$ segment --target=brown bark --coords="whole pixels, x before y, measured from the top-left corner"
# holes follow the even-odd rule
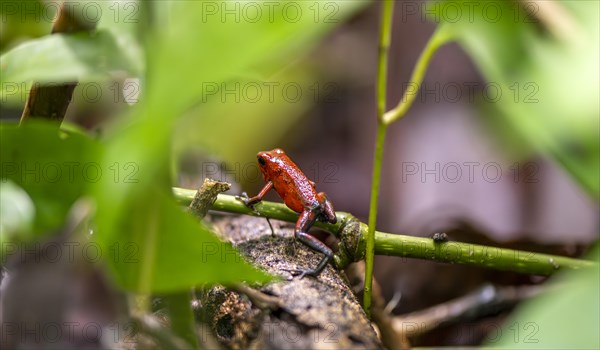
[[[288,224],[272,222],[276,234],[272,236],[266,219],[247,217],[225,217],[216,221],[215,225],[227,240],[231,240],[248,260],[271,273],[282,277],[282,281],[267,284],[263,286],[254,286],[257,290],[250,292],[243,288],[216,287],[202,292],[200,299],[201,308],[197,310],[199,317],[212,326],[212,330],[221,343],[230,349],[314,349],[318,348],[347,349],[377,349],[383,347],[357,299],[352,292],[344,275],[329,265],[318,278],[306,277],[302,279],[294,278],[287,280],[292,276],[285,270],[315,266],[321,257],[293,239],[293,227]]]

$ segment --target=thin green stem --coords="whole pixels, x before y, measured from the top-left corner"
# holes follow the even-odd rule
[[[379,123],[377,131],[375,152],[373,170],[373,177],[372,182],[367,235],[366,244],[365,267],[365,281],[363,299],[363,304],[366,314],[370,315],[372,283],[372,277],[374,264],[375,244],[375,233],[378,205],[380,183],[383,153],[383,148],[385,140],[387,126],[383,123]]]
[[[387,73],[389,50],[391,39],[391,33],[394,5],[394,0],[384,0],[382,4],[381,13],[381,22],[379,36],[379,58],[377,92],[377,117],[378,123],[373,168],[373,176],[371,186],[371,193],[368,224],[369,228],[366,238],[365,271],[365,280],[363,296],[363,307],[368,317],[370,317],[370,311],[372,300],[372,278],[374,265],[375,243],[374,231],[375,233],[378,206],[379,188],[380,184],[383,150],[387,126],[384,122],[384,116],[386,108],[387,80]]]
[[[438,243],[429,238],[398,235],[380,232],[376,232],[376,254],[381,255],[386,255],[430,260],[440,262],[483,267],[497,270],[510,271],[529,274],[548,276],[563,268],[570,269],[576,269],[588,267],[599,267],[596,263],[586,260],[575,259],[566,257],[540,253],[494,247],[453,241]]]
[[[383,118],[386,108],[387,78],[389,51],[391,40],[391,33],[392,23],[394,4],[394,0],[384,0],[382,6],[381,19],[381,23],[379,35],[379,53],[378,57],[379,61],[378,67],[377,86],[377,115],[379,122],[383,122]]]
[[[564,269],[576,269],[599,266],[595,262],[591,261],[541,253],[508,249],[454,241],[442,243],[436,243],[430,238],[419,237],[375,231],[375,254],[420,259],[424,260],[481,267],[537,275],[550,275]],[[233,196],[220,194],[210,209],[218,211],[243,214],[270,218],[295,223],[298,218],[298,214],[292,211],[283,204],[264,201],[256,204],[254,212]],[[352,215],[342,212],[335,212],[339,222],[335,224],[322,223],[318,221],[315,225],[335,235],[340,239],[340,230]],[[178,188],[173,189],[176,200],[183,206],[189,206],[197,191]],[[360,223],[360,235],[365,237],[368,232],[367,224]],[[358,251],[357,256],[365,256]]]
[[[413,71],[411,78],[403,95],[397,106],[393,109],[385,113],[382,118],[383,122],[388,125],[404,116],[414,101],[421,85],[427,69],[433,55],[441,46],[450,41],[453,37],[449,29],[450,27],[442,24],[437,27],[435,32],[432,36],[421,54]]]

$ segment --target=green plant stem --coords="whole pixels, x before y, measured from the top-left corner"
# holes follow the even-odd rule
[[[499,270],[512,271],[520,273],[549,276],[562,268],[573,269],[596,266],[595,262],[553,255],[494,247],[461,242],[452,241],[441,243],[436,243],[432,239],[426,238],[398,235],[380,232],[376,232],[376,254],[381,255],[396,256],[423,259],[447,263],[476,266]]]
[[[384,0],[382,4],[381,21],[379,36],[378,72],[377,81],[377,115],[379,122],[383,122],[383,117],[385,113],[386,109],[387,77],[388,65],[389,49],[391,41],[391,33],[394,4],[394,0]]]
[[[368,223],[368,229],[366,243],[365,268],[365,278],[363,298],[363,306],[366,313],[370,318],[372,282],[372,277],[374,264],[375,244],[375,234],[380,184],[383,153],[383,149],[387,127],[384,123],[378,123],[376,138],[376,143],[373,168],[373,173]]]
[[[375,243],[375,233],[381,173],[383,150],[387,126],[383,121],[386,108],[387,80],[387,72],[389,52],[394,5],[394,0],[384,0],[382,4],[381,15],[381,22],[379,36],[379,59],[378,72],[377,95],[377,118],[378,124],[377,129],[373,168],[373,176],[371,184],[370,207],[369,206],[368,232],[366,237],[365,272],[363,299],[363,308],[369,318],[372,300],[372,278],[374,265]]]
[[[383,122],[388,125],[401,118],[404,116],[414,101],[416,97],[432,57],[435,52],[443,45],[453,39],[449,26],[441,24],[436,29],[420,56],[414,69],[409,82],[403,96],[395,108],[385,113],[382,118]]]
[[[598,266],[596,262],[553,255],[452,241],[444,243],[435,243],[431,238],[426,238],[375,231],[375,254],[419,259],[439,262],[474,266],[537,275],[550,275],[564,269],[577,269]],[[292,211],[283,204],[264,201],[256,204],[254,212],[233,196],[220,194],[210,209],[218,211],[264,217],[295,223],[298,218],[298,214]],[[343,224],[352,215],[342,212],[335,212],[339,223],[333,224],[318,222],[314,225],[319,227],[340,238],[339,234]],[[195,190],[175,188],[173,190],[177,202],[183,206],[188,206],[196,194]],[[361,223],[360,234],[366,236],[368,229],[367,224]]]

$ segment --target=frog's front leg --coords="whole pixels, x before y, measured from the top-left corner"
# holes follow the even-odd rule
[[[273,181],[268,181],[263,188],[255,197],[249,198],[246,192],[243,192],[241,196],[236,196],[235,198],[241,201],[248,207],[254,210],[254,204],[260,202],[269,190],[273,188]],[[269,226],[271,231],[271,235],[274,236],[275,234],[273,227],[268,217],[266,217]]]
[[[241,196],[236,196],[236,200],[237,199],[241,201],[248,207],[253,208],[253,205],[261,201],[266,194],[273,188],[273,183],[272,181],[268,181],[258,194],[256,196],[249,198],[246,192],[243,192]]]
[[[292,274],[298,275],[302,278],[307,275],[314,276],[318,276],[326,266],[329,261],[333,258],[333,254],[332,250],[316,238],[308,234],[307,232],[317,219],[317,212],[309,210],[305,210],[300,216],[296,224],[295,231],[295,237],[305,245],[312,249],[325,255],[318,265],[315,269],[307,269],[291,270]]]

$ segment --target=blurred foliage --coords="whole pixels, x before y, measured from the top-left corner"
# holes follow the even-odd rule
[[[1,0],[0,5],[0,52],[3,53],[8,49],[21,42],[47,35],[50,31],[52,26],[52,22],[59,8],[58,4],[44,4],[44,1],[32,0],[21,0],[13,1]]]
[[[102,172],[97,161],[100,149],[98,143],[85,136],[78,134],[67,136],[54,126],[43,123],[33,121],[21,127],[10,125],[0,125],[0,140],[1,144],[0,153],[2,161],[1,176],[3,181],[7,179],[12,181],[27,192],[35,206],[35,217],[33,231],[37,233],[41,233],[56,229],[63,225],[68,212],[75,201],[85,192],[89,185],[103,176]]]
[[[495,338],[487,345],[507,349],[600,349],[600,339],[597,334],[600,327],[600,288],[598,267],[557,275],[548,285],[549,289],[545,294],[522,305],[510,319],[490,337]],[[594,261],[600,261],[600,251],[597,246],[588,258]]]
[[[206,225],[195,220],[176,205],[171,196],[173,154],[198,145],[228,161],[252,159],[257,150],[271,146],[296,124],[297,119],[316,100],[313,94],[314,73],[299,59],[318,39],[368,3],[359,1],[290,2],[292,12],[283,12],[284,3],[269,2],[261,16],[237,20],[231,15],[225,16],[223,10],[250,3],[225,1],[102,1],[98,29],[90,34],[40,36],[50,32],[52,9],[38,1],[2,1],[0,61],[2,98],[25,91],[32,82],[111,81],[116,74],[140,75],[141,101],[108,126],[98,141],[79,133],[59,131],[51,124],[31,122],[21,127],[5,125],[1,126],[2,230],[24,239],[61,228],[73,203],[80,197],[91,196],[97,205],[93,238],[107,251],[104,261],[121,287],[142,292],[183,290],[201,283],[230,283],[243,280],[264,282],[271,278],[243,261],[228,244],[220,242]],[[597,120],[598,116],[598,2],[558,2],[569,23],[564,38],[551,22],[532,21],[517,2],[493,2],[503,13],[496,22],[478,12],[447,23],[488,81],[496,83],[505,94],[496,104],[514,130],[536,149],[551,153],[596,198],[599,192]],[[591,277],[571,285],[578,308],[593,304]],[[258,99],[228,95],[226,90],[257,86],[263,95]],[[288,82],[300,87],[303,96],[295,100],[284,94],[283,88]],[[567,299],[558,299],[556,312],[568,310]],[[18,6],[32,6],[34,15],[24,17]],[[532,315],[551,304],[540,300],[543,306],[532,306]],[[468,2],[448,1],[443,6],[453,4],[464,9]],[[274,98],[267,94],[272,83],[276,84]],[[437,13],[446,13],[442,5],[437,5]],[[5,208],[8,201],[16,203],[15,208]],[[520,98],[508,95],[516,89]],[[551,335],[559,331],[548,325]],[[291,20],[294,11],[302,14]],[[272,14],[267,9],[278,4]],[[18,87],[15,93],[7,83]],[[70,177],[71,165],[77,168]]]
[[[170,170],[173,146],[178,153],[196,143],[231,161],[248,151],[255,154],[257,148],[247,147],[254,139],[273,140],[283,134],[297,116],[311,104],[307,96],[290,102],[281,97],[242,100],[234,103],[224,99],[223,84],[292,84],[305,88],[310,85],[310,71],[299,65],[290,64],[291,58],[307,50],[321,36],[367,3],[358,1],[318,2],[295,2],[284,12],[287,4],[255,2],[252,6],[262,6],[263,15],[239,19],[222,15],[221,11],[248,4],[241,2],[202,2],[178,1],[128,2],[109,1],[101,3],[102,17],[95,32],[53,35],[23,43],[0,56],[3,92],[9,81],[22,90],[32,82],[109,81],[119,74],[140,75],[141,94],[139,103],[111,125],[105,125],[105,135],[97,142],[77,133],[66,136],[49,125],[33,123],[20,127],[2,127],[2,159],[29,167],[33,164],[66,163],[94,164],[103,173],[96,180],[78,179],[71,183],[50,183],[45,179],[35,183],[3,166],[1,177],[11,179],[32,197],[36,210],[36,232],[46,232],[63,224],[68,210],[77,197],[91,195],[96,203],[94,238],[109,255],[104,260],[118,284],[127,289],[146,293],[182,290],[201,283],[232,283],[236,281],[268,281],[270,277],[250,266],[227,244],[219,241],[208,227],[190,217],[172,200]],[[182,138],[178,133],[173,144],[173,134],[186,130]],[[232,126],[247,133],[232,132]],[[258,133],[269,128],[268,136]],[[275,5],[275,11],[267,11]]]
[[[498,110],[509,127],[502,125],[500,120],[493,120],[491,125],[500,125],[500,136],[508,148],[517,140],[521,146],[529,145],[527,152],[539,151],[553,156],[587,192],[596,199],[600,196],[600,148],[598,130],[600,83],[599,79],[600,45],[599,2],[567,1],[512,2],[504,1],[444,1],[429,3],[429,19],[448,26],[457,40],[470,55],[492,88],[500,93],[488,99]],[[514,317],[492,335],[488,335],[488,345],[516,349],[536,349],[565,348],[598,349],[599,343],[597,331],[600,327],[599,276],[597,268],[567,274],[558,278],[551,292],[524,305]],[[598,248],[592,255],[593,260],[598,261]]]
[[[530,150],[551,154],[587,192],[597,199],[600,195],[600,141],[598,137],[598,129],[600,84],[599,79],[600,25],[598,21],[600,3],[596,1],[550,1],[530,2],[488,1],[436,1],[429,4],[429,19],[437,23],[445,23],[451,27],[457,40],[469,54],[488,81],[489,95],[488,102],[496,106],[510,127],[502,135],[508,148],[514,139],[524,138],[527,142]]]
[[[93,33],[57,34],[29,41],[16,47],[2,57],[2,74],[0,80],[3,95],[9,86],[17,86],[21,83],[35,80],[39,83],[59,83],[69,81],[79,81],[84,78],[90,80],[104,79],[108,78],[107,73],[122,70],[134,75],[142,73],[142,61],[140,54],[130,42],[122,40],[117,40],[111,32],[101,30]]]

